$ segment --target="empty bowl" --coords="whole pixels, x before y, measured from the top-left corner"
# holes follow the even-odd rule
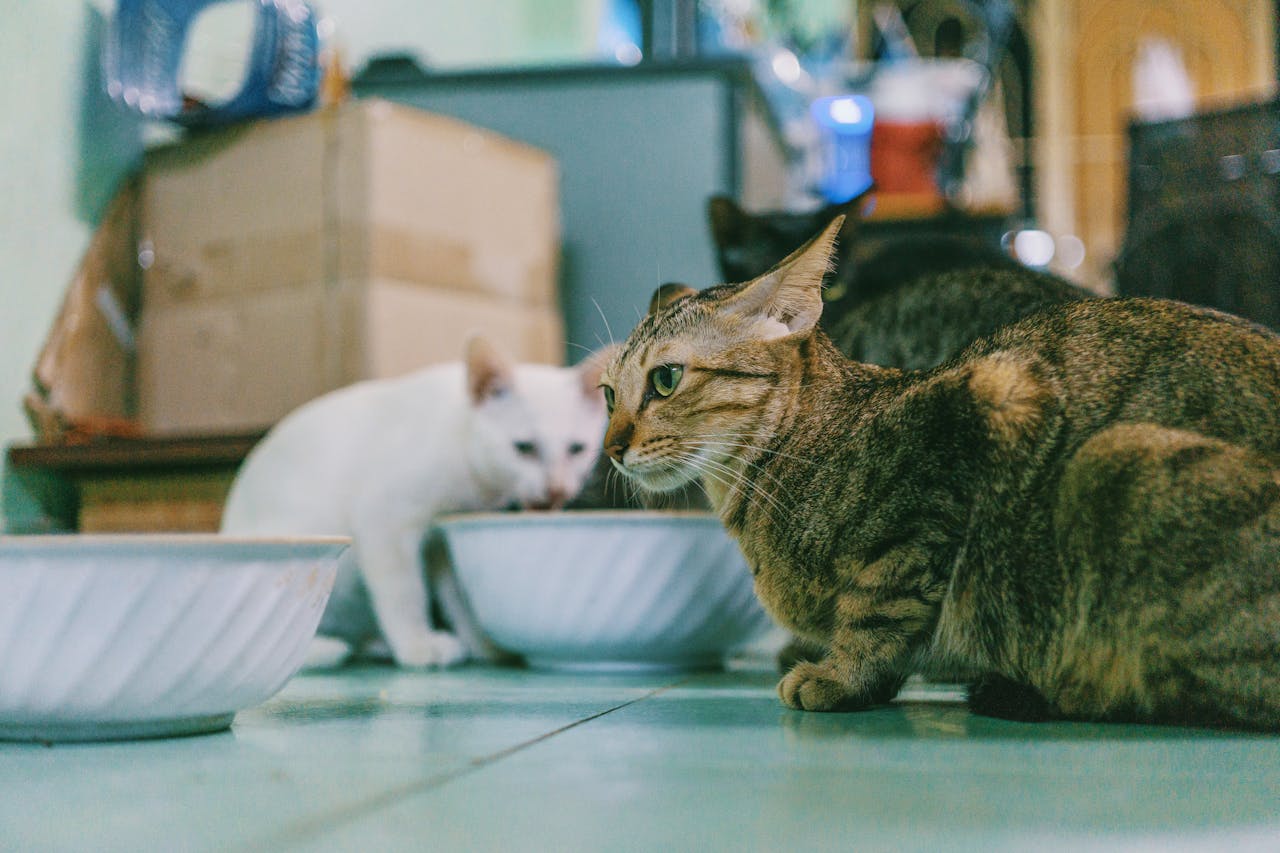
[[[349,546],[346,538],[237,539],[215,535],[129,535],[0,536],[0,738],[26,740],[95,740],[192,734],[227,729],[237,711],[260,703],[276,693],[301,665],[331,591],[340,554]]]
[[[754,596],[752,576],[738,548],[714,514],[698,512],[630,511],[569,511],[472,514],[447,517],[439,523],[459,585],[480,628],[495,645],[539,668],[607,670],[707,668],[721,666],[730,652],[761,636],[772,624]]]

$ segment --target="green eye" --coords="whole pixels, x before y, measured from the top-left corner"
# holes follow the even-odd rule
[[[675,391],[681,379],[683,372],[683,365],[662,365],[653,369],[651,373],[651,381],[653,388],[659,396],[668,397]]]
[[[612,415],[615,403],[614,389],[607,385],[601,385],[608,413]]]

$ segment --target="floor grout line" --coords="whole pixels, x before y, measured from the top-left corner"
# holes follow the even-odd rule
[[[686,678],[657,688],[635,698],[574,721],[553,730],[489,754],[471,759],[461,767],[393,788],[361,801],[331,811],[322,816],[300,820],[267,838],[243,846],[245,850],[279,849],[296,846],[317,839],[327,832],[337,829],[346,823],[387,808],[408,798],[440,787],[583,725],[686,684],[690,679]]]

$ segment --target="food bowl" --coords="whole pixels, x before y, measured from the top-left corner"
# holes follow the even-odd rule
[[[331,591],[340,554],[349,546],[346,538],[237,539],[211,535],[143,535],[0,536],[0,738],[24,740],[100,740],[202,733],[228,728],[237,711],[260,703],[278,691],[301,665]]]
[[[637,511],[501,512],[450,516],[439,523],[460,586],[480,628],[498,648],[522,656],[532,667],[553,669],[628,670],[681,670],[723,666],[727,654],[764,634],[772,624],[754,596],[752,576],[738,548],[714,514],[696,512]]]

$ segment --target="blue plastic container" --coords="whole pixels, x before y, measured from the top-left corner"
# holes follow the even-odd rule
[[[109,97],[148,118],[171,120],[186,126],[215,125],[256,117],[305,110],[314,103],[319,87],[319,40],[315,10],[304,0],[251,0],[257,6],[254,33],[244,81],[238,92],[225,102],[211,105],[185,104],[178,77],[190,26],[204,8],[228,0],[120,0],[105,44],[103,62]]]
[[[875,109],[870,100],[862,95],[847,94],[816,99],[810,104],[810,113],[820,131],[822,172],[818,189],[830,203],[844,203],[865,192],[873,184],[870,169],[870,148]]]

